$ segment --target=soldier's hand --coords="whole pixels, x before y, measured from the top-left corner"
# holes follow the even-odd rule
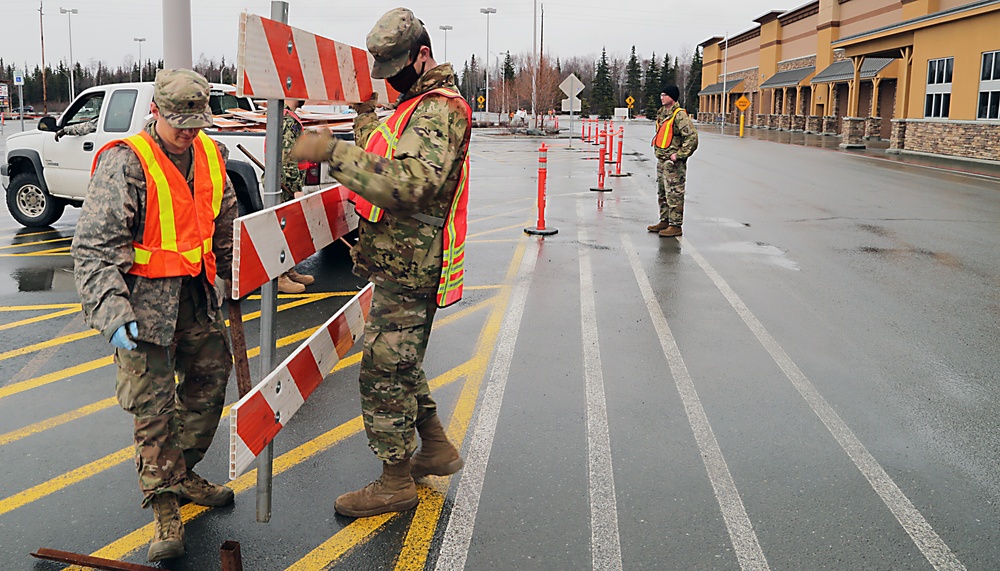
[[[55,132],[55,141],[57,142],[59,141],[61,137],[65,136],[66,134],[64,129],[59,129],[59,130]]]
[[[351,109],[355,110],[358,115],[374,112],[378,102],[378,93],[374,91],[368,101],[352,104]]]
[[[290,158],[300,161],[321,162],[326,162],[331,156],[336,141],[328,131],[324,129],[317,132],[310,131],[302,134],[298,139],[292,148],[289,153]]]
[[[136,349],[137,345],[133,340],[137,335],[137,323],[133,321],[119,327],[112,336],[110,343],[119,348],[127,350],[132,350]]]

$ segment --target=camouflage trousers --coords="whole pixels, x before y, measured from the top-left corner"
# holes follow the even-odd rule
[[[675,163],[665,160],[659,160],[657,166],[657,176],[658,186],[657,195],[660,221],[673,226],[681,226],[683,222],[686,174],[686,161],[679,161]]]
[[[169,348],[138,340],[136,350],[116,349],[115,361],[118,367],[116,393],[120,407],[134,415],[135,458],[140,488],[144,495],[143,507],[147,507],[156,494],[177,493],[188,471],[204,458],[218,427],[224,403],[227,382],[232,368],[232,357],[221,311],[209,317],[207,298],[199,282],[192,279],[182,290],[174,342]]]
[[[436,404],[432,398],[422,365],[437,307],[433,295],[419,295],[389,291],[376,285],[373,294],[369,319],[365,327],[364,346],[359,379],[363,420],[370,448],[381,461],[393,464],[405,460],[417,450],[415,426],[436,413]]]
[[[294,193],[302,190],[305,178],[305,171],[299,170],[297,162],[291,161],[285,161],[282,166],[282,177],[281,202],[287,202],[294,199]]]

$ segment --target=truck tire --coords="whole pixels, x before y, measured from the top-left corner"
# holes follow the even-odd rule
[[[65,207],[65,202],[48,194],[41,186],[35,174],[29,172],[19,174],[12,179],[7,191],[7,206],[12,216],[21,224],[28,227],[47,227],[57,221],[63,214]]]

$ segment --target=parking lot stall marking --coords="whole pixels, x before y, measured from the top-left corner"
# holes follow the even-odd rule
[[[39,316],[24,319],[6,324],[0,325],[0,331],[11,329],[40,322],[43,321],[60,317],[77,313],[81,310],[77,307],[75,308],[69,308]]]
[[[68,309],[72,308],[78,310],[82,309],[80,303],[66,303],[64,304],[47,304],[33,305],[11,306],[0,306],[0,312],[31,311],[38,311],[58,309]]]
[[[584,220],[584,201],[577,201],[579,271],[580,275],[581,315],[581,336],[584,365],[588,451],[588,474],[591,520],[591,552],[593,569],[600,570],[620,571],[623,567],[617,510],[617,505],[601,355],[596,308],[595,292],[589,246],[590,240]]]
[[[515,224],[506,227],[496,228],[489,230],[468,235],[466,239],[474,238],[486,235],[509,230],[514,229],[523,229],[526,224],[529,224],[533,221],[529,220],[525,220]]]
[[[688,241],[683,240],[685,249],[708,276],[732,307],[771,356],[774,361],[866,479],[901,525],[930,564],[939,571],[965,570],[964,566],[954,553],[935,531],[865,446],[752,312],[724,279]]]
[[[539,241],[533,241],[532,246],[522,258],[514,284],[511,300],[507,307],[495,351],[493,364],[472,438],[466,449],[466,461],[435,569],[451,571],[464,568],[467,557],[488,463],[515,346],[536,261],[540,253]]]
[[[621,241],[643,297],[680,396],[725,523],[741,569],[763,571],[769,567],[739,493],[685,363],[647,276],[639,260],[634,246],[628,235],[622,233]]]

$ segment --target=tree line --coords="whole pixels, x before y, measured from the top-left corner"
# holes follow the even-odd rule
[[[583,114],[611,118],[615,107],[626,107],[628,97],[633,99],[633,115],[654,116],[661,105],[659,95],[664,84],[675,84],[680,88],[682,104],[690,114],[698,111],[702,74],[702,54],[698,48],[690,56],[672,57],[666,53],[660,58],[654,53],[647,59],[640,59],[633,45],[629,58],[610,56],[604,48],[599,59],[576,57],[565,60],[540,57],[536,86],[538,111],[545,114],[549,109],[560,110],[562,100],[567,98],[558,85],[571,73],[575,74],[585,87],[578,96],[581,100]],[[531,110],[532,92],[531,83],[534,63],[530,54],[512,55],[507,51],[502,63],[494,59],[489,69],[490,112],[508,113],[522,108]],[[486,94],[486,70],[482,61],[474,55],[465,61],[460,72],[460,91],[474,109],[483,109],[478,99]]]

